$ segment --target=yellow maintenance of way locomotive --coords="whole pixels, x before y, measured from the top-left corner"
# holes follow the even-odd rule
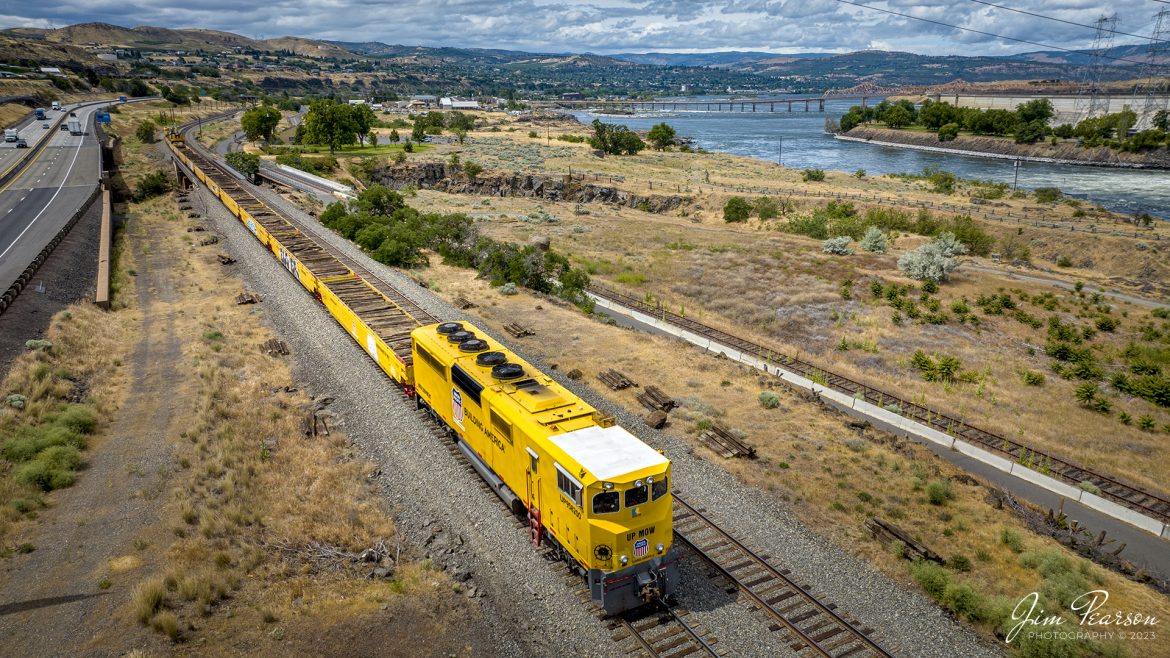
[[[534,543],[548,542],[586,578],[593,602],[610,614],[630,609],[673,593],[678,581],[677,560],[672,553],[672,507],[670,461],[552,380],[468,324],[451,322],[421,327],[412,332],[414,384],[417,404],[428,409],[450,428],[478,472],[518,514],[527,513]]]

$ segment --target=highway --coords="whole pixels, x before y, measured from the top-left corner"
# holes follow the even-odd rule
[[[69,220],[94,189],[100,178],[99,164],[100,152],[97,140],[93,133],[93,114],[100,106],[88,106],[75,110],[86,134],[77,137],[59,129],[45,130],[35,121],[33,130],[40,131],[49,142],[19,177],[0,189],[0,291],[6,290],[42,249]],[[17,150],[8,148],[0,150],[6,158],[0,161],[0,171],[6,169]],[[61,113],[51,112],[49,121],[53,123]],[[31,130],[24,127],[22,135]]]
[[[42,139],[47,138],[52,131],[58,129],[53,125],[63,114],[67,115],[68,109],[57,111],[52,110],[46,107],[46,120],[36,120],[34,116],[26,118],[13,127],[18,129],[20,138],[25,139],[30,149],[34,148]],[[11,165],[15,163],[19,156],[27,151],[23,149],[17,149],[14,142],[0,142],[0,172],[6,171]],[[49,122],[51,129],[47,130],[41,126]]]

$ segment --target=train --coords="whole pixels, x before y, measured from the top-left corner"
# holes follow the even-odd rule
[[[669,599],[678,590],[678,557],[673,545],[672,477],[670,460],[468,321],[442,323],[324,242],[315,239],[250,192],[245,184],[187,143],[181,130],[171,129],[166,140],[174,157],[212,192],[327,311],[413,403],[440,424],[475,469],[514,514],[527,521],[532,544],[548,548],[584,580],[594,605],[609,616]]]

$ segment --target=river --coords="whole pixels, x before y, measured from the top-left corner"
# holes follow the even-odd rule
[[[855,103],[851,101],[827,101],[825,113],[804,112],[803,103],[794,104],[791,114],[777,105],[777,112],[718,112],[661,110],[641,112],[633,116],[599,115],[576,111],[573,115],[586,124],[598,117],[608,123],[620,123],[637,130],[645,130],[665,120],[682,136],[693,138],[696,144],[704,149],[781,162],[784,166],[798,169],[815,168],[852,172],[863,168],[871,176],[892,173],[919,173],[926,166],[937,166],[964,178],[1013,183],[1014,161],[930,152],[836,140],[823,132],[826,117],[837,119]],[[1074,165],[1020,162],[1018,185],[1022,188],[1057,187],[1070,196],[1086,199],[1118,212],[1131,213],[1147,212],[1163,219],[1170,219],[1170,172],[1163,170],[1136,170]],[[694,98],[662,100],[702,101]]]

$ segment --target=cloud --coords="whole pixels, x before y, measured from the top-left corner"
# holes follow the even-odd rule
[[[346,41],[379,41],[396,44],[516,49],[540,52],[615,52],[742,50],[789,52],[816,50],[838,52],[868,48],[896,49],[929,54],[999,55],[1041,48],[918,20],[927,19],[978,31],[1071,48],[1088,48],[1093,44],[1095,31],[962,0],[923,3],[919,0],[856,0],[860,4],[914,16],[910,19],[833,0],[587,0],[580,2],[568,0],[273,0],[261,3],[242,3],[237,0],[58,0],[51,3],[26,3],[8,10],[21,15],[0,16],[2,26],[57,27],[79,22],[100,21],[118,24],[208,28],[267,38],[287,35]],[[1092,26],[1102,13],[1099,0],[1001,0],[1005,5]],[[1115,0],[1109,8],[1122,18],[1117,28],[1137,35],[1151,32],[1155,8],[1146,0]],[[1119,37],[1117,43],[1134,43],[1136,39]]]

